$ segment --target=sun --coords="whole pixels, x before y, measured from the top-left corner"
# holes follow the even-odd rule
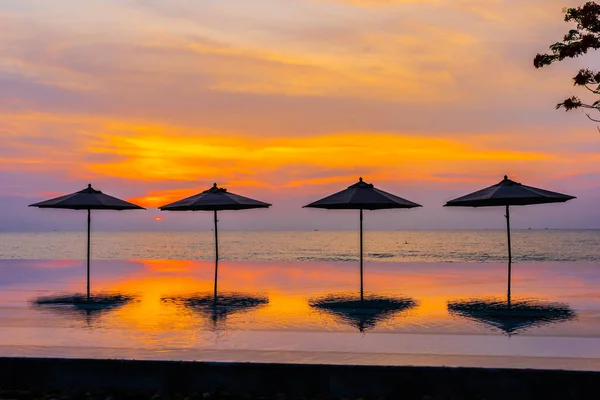
[[[152,218],[156,221],[161,221],[164,219],[161,217],[156,216]]]

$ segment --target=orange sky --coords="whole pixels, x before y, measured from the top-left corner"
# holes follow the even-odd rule
[[[265,228],[299,227],[306,217],[291,215],[302,203],[351,185],[360,175],[385,190],[436,209],[446,200],[497,182],[505,173],[525,183],[577,195],[579,203],[562,207],[565,216],[556,227],[600,227],[600,214],[593,209],[600,197],[599,175],[600,141],[595,127],[583,114],[554,111],[554,105],[575,91],[569,82],[576,69],[598,58],[593,56],[535,71],[531,59],[570,28],[561,19],[565,0],[273,0],[198,2],[189,0],[124,2],[113,0],[65,1],[6,0],[0,6],[0,88],[0,200],[11,206],[0,212],[5,230],[42,227],[34,210],[23,208],[34,200],[82,189],[88,182],[113,195],[154,207],[205,189],[215,181],[239,193],[283,206],[266,218]],[[458,227],[463,218],[439,210],[409,219],[409,226]],[[135,217],[135,226],[146,228],[155,225],[154,213]],[[529,222],[545,222],[550,212],[540,211]]]

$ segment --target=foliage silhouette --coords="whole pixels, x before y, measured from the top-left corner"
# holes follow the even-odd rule
[[[540,68],[568,58],[574,58],[584,55],[590,50],[600,49],[600,4],[590,1],[579,7],[566,8],[564,20],[568,22],[574,22],[576,27],[568,31],[560,42],[556,42],[549,47],[550,52],[545,54],[537,54],[534,60],[534,67]],[[588,68],[582,68],[573,78],[574,85],[582,87],[597,97],[591,102],[585,102],[575,95],[556,105],[556,109],[563,108],[567,111],[579,108],[600,111],[600,71],[595,71]],[[593,121],[600,123],[600,119],[594,118],[589,114],[585,114]]]

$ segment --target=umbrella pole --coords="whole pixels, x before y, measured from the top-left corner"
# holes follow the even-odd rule
[[[88,209],[87,220],[87,299],[89,302],[90,298],[90,237],[91,215],[91,211],[92,210]]]
[[[219,258],[218,245],[218,227],[217,210],[214,210],[214,221],[215,243],[215,266],[214,289],[214,301],[216,304],[217,300],[217,292],[218,270],[218,262]]]
[[[509,207],[510,206],[506,205],[506,216],[505,214],[507,225],[507,230],[508,252],[508,292],[507,290],[508,298],[508,302],[510,306],[511,286],[511,277],[512,257],[511,248],[510,225],[510,218]]]
[[[364,300],[363,283],[363,211],[364,210],[360,209],[360,294],[361,302],[365,301]]]

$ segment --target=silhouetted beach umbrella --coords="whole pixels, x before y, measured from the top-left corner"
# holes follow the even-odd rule
[[[486,299],[479,299],[457,300],[448,302],[448,310],[450,314],[474,320],[501,330],[510,336],[531,327],[571,320],[577,315],[567,304],[557,303],[552,303],[533,299],[513,300],[504,301],[496,298],[488,298]]]
[[[228,210],[243,210],[261,208],[267,208],[271,206],[270,204],[239,195],[229,192],[224,188],[219,188],[215,182],[213,187],[200,193],[167,205],[158,208],[163,211],[213,211],[214,215],[215,251],[215,266],[214,289],[214,300],[217,300],[218,262],[219,257],[218,246],[218,225],[217,212]]]
[[[87,188],[77,192],[30,205],[30,207],[64,209],[87,210],[87,300],[90,301],[90,240],[91,210],[113,210],[120,211],[125,210],[144,209],[144,208],[134,204],[103,193],[92,188],[90,183]]]
[[[574,196],[553,192],[546,190],[524,185],[511,180],[505,175],[503,180],[497,184],[464,196],[448,201],[444,206],[461,207],[479,207],[502,206],[506,207],[506,215],[508,247],[508,292],[510,296],[511,272],[512,257],[510,233],[510,219],[509,206],[516,206],[565,202],[575,198]]]
[[[307,208],[317,208],[333,210],[349,210],[351,209],[360,210],[360,287],[361,301],[364,300],[363,287],[363,210],[404,209],[408,209],[422,206],[420,205],[384,191],[377,189],[371,184],[364,182],[361,176],[358,182],[350,186],[346,189],[304,206]]]

